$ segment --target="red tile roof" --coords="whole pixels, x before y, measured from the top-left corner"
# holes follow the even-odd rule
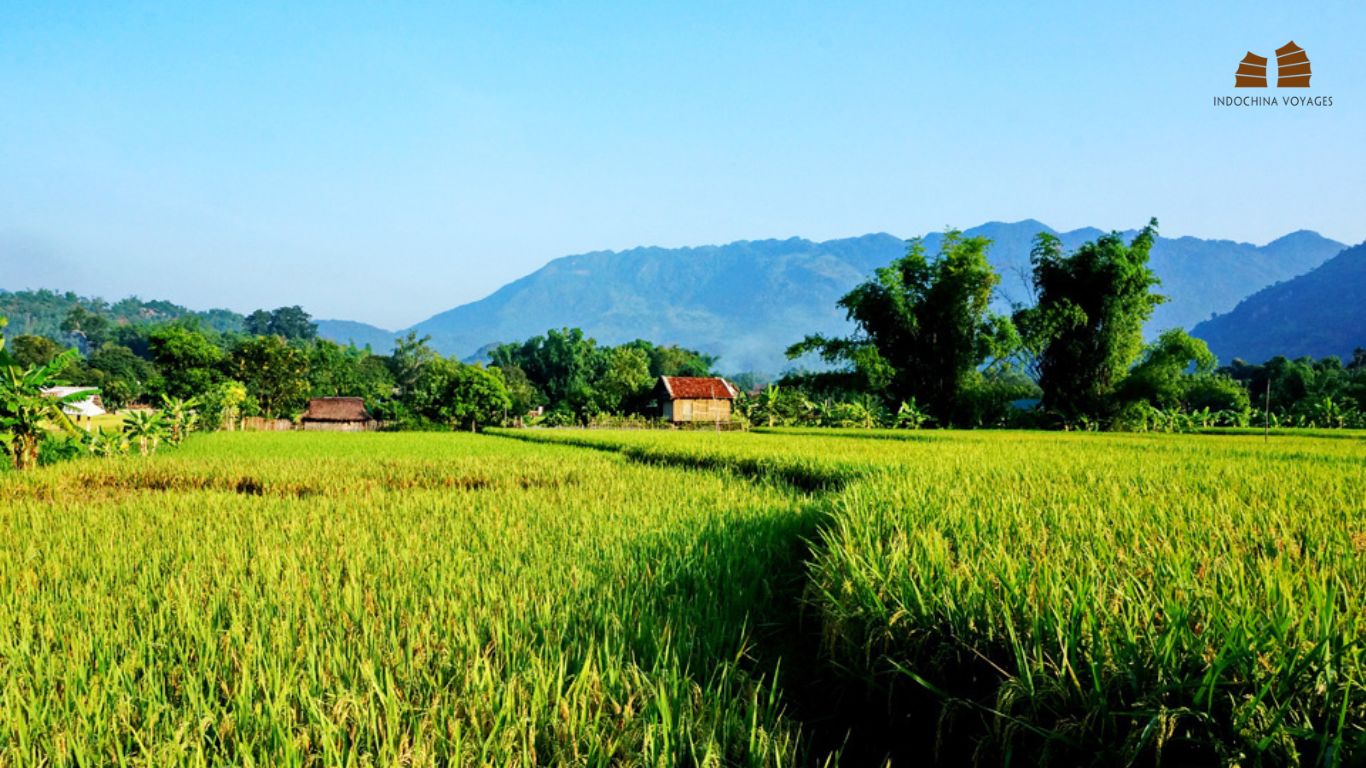
[[[661,382],[671,399],[734,399],[737,391],[725,380],[718,377],[674,377],[662,376]]]

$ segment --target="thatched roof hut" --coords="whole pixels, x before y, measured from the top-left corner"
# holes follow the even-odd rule
[[[379,425],[365,407],[363,399],[358,397],[325,397],[311,399],[308,408],[300,421],[305,430],[326,431],[362,431],[374,429]]]

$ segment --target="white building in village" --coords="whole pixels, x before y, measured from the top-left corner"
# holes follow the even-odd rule
[[[41,391],[47,397],[62,398],[85,392],[91,392],[90,396],[84,399],[72,401],[63,406],[63,410],[66,414],[74,419],[87,418],[87,419],[106,414],[97,389],[89,387],[81,387],[64,386],[48,388]]]

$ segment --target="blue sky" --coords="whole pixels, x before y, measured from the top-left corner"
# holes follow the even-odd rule
[[[1164,233],[1263,242],[1304,227],[1350,243],[1366,239],[1366,47],[1366,5],[1318,2],[1310,12],[1286,3],[1005,4],[663,3],[98,3],[6,3],[0,7],[0,288],[57,287],[116,298],[129,294],[242,310],[299,302],[316,315],[401,327],[485,294],[563,254],[646,245],[678,246],[797,235],[819,240],[884,230],[901,236],[994,220],[1039,219],[1057,228],[1129,228],[1159,216]],[[1314,65],[1313,96],[1333,96],[1332,108],[1219,108],[1211,97],[1232,94],[1233,71],[1247,49],[1267,56],[1291,38],[1306,49]]]

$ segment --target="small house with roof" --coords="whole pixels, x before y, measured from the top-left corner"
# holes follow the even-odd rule
[[[362,397],[322,397],[310,399],[308,408],[300,419],[300,426],[307,431],[340,431],[344,432],[367,431],[377,429],[379,424],[366,409]]]
[[[730,421],[732,412],[732,403],[739,393],[734,385],[720,377],[683,377],[661,376],[655,390],[655,395],[661,405],[662,414],[665,419],[673,423],[726,423]]]
[[[60,386],[43,389],[41,392],[44,396],[56,399],[63,399],[84,393],[89,393],[88,397],[67,402],[62,406],[63,413],[76,420],[84,419],[89,420],[106,414],[98,389],[91,387]]]

